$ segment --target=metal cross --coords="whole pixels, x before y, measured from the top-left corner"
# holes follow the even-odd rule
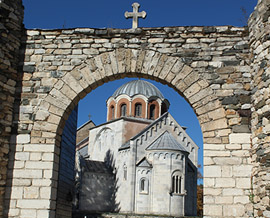
[[[133,18],[132,27],[133,29],[138,28],[138,18],[143,18],[143,20],[146,16],[147,15],[145,11],[139,12],[138,11],[138,10],[140,6],[140,4],[135,2],[135,3],[132,4],[133,10],[133,12],[127,12],[126,10],[125,15],[125,16],[128,20],[128,18]]]

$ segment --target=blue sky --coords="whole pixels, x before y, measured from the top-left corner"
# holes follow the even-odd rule
[[[131,19],[128,20],[124,18],[125,11],[133,11],[131,6],[134,1],[128,0],[118,0],[114,1],[102,0],[95,1],[91,0],[28,0],[23,0],[25,8],[25,18],[24,23],[26,28],[31,29],[52,29],[81,27],[98,28],[131,28]],[[246,25],[246,17],[253,11],[257,1],[255,0],[202,0],[168,0],[164,1],[160,0],[138,0],[141,6],[140,11],[144,10],[148,13],[146,19],[140,20],[139,27],[146,27],[179,26],[204,26],[223,25],[242,26]],[[171,103],[170,112],[181,125],[189,127],[187,131],[192,138],[201,148],[199,152],[199,162],[202,166],[202,149],[203,145],[202,136],[199,124],[195,114],[192,109],[182,97],[172,89],[159,83],[150,81],[159,88],[164,95]],[[125,79],[107,83],[93,91],[79,103],[79,110],[78,127],[89,119],[87,115],[91,114],[91,117],[96,124],[104,123],[106,119],[106,100],[120,85],[132,79]],[[242,9],[246,11],[245,15]]]
[[[131,28],[131,19],[127,20],[124,17],[124,12],[133,10],[131,6],[134,1],[130,0],[97,0],[46,0],[23,0],[25,7],[25,24],[27,28],[63,28],[81,27],[104,28]],[[194,25],[198,26],[213,25],[228,25],[241,26],[245,25],[241,8],[244,7],[249,15],[252,12],[257,2],[256,0],[170,0],[138,0],[137,2],[141,5],[140,10],[145,10],[147,13],[147,18],[140,21],[140,26],[147,27],[174,26],[185,26]]]

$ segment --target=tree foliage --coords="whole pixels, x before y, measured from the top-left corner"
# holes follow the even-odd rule
[[[203,217],[203,185],[201,184],[199,185],[197,185],[197,216],[202,217]]]

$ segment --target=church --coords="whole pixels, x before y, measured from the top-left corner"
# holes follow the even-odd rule
[[[188,135],[185,127],[180,126],[168,111],[170,104],[157,87],[145,80],[133,80],[119,87],[107,101],[107,122],[87,129],[87,136],[77,143],[77,161],[76,165],[77,195],[76,206],[78,210],[91,213],[113,212],[139,214],[147,214],[177,216],[191,216],[196,215],[198,147]],[[84,126],[80,130],[86,132]],[[89,127],[88,122],[85,126]]]

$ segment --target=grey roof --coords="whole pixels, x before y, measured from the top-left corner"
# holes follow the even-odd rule
[[[160,98],[163,99],[164,99],[164,97],[158,88],[152,84],[146,81],[142,80],[134,80],[124,84],[117,89],[113,94],[112,97],[117,97],[122,94],[125,94],[131,97],[137,94],[141,94],[147,97],[147,98],[155,96]]]
[[[148,160],[147,161],[146,157],[142,158],[136,165],[137,166],[143,167],[147,167],[152,168],[152,164],[150,164]]]
[[[84,157],[88,156],[88,146],[89,145],[85,146],[79,149],[78,152],[82,157]]]
[[[162,135],[157,138],[147,149],[148,150],[176,150],[185,152],[189,152],[184,148],[184,146],[179,143],[168,131],[165,131]]]

